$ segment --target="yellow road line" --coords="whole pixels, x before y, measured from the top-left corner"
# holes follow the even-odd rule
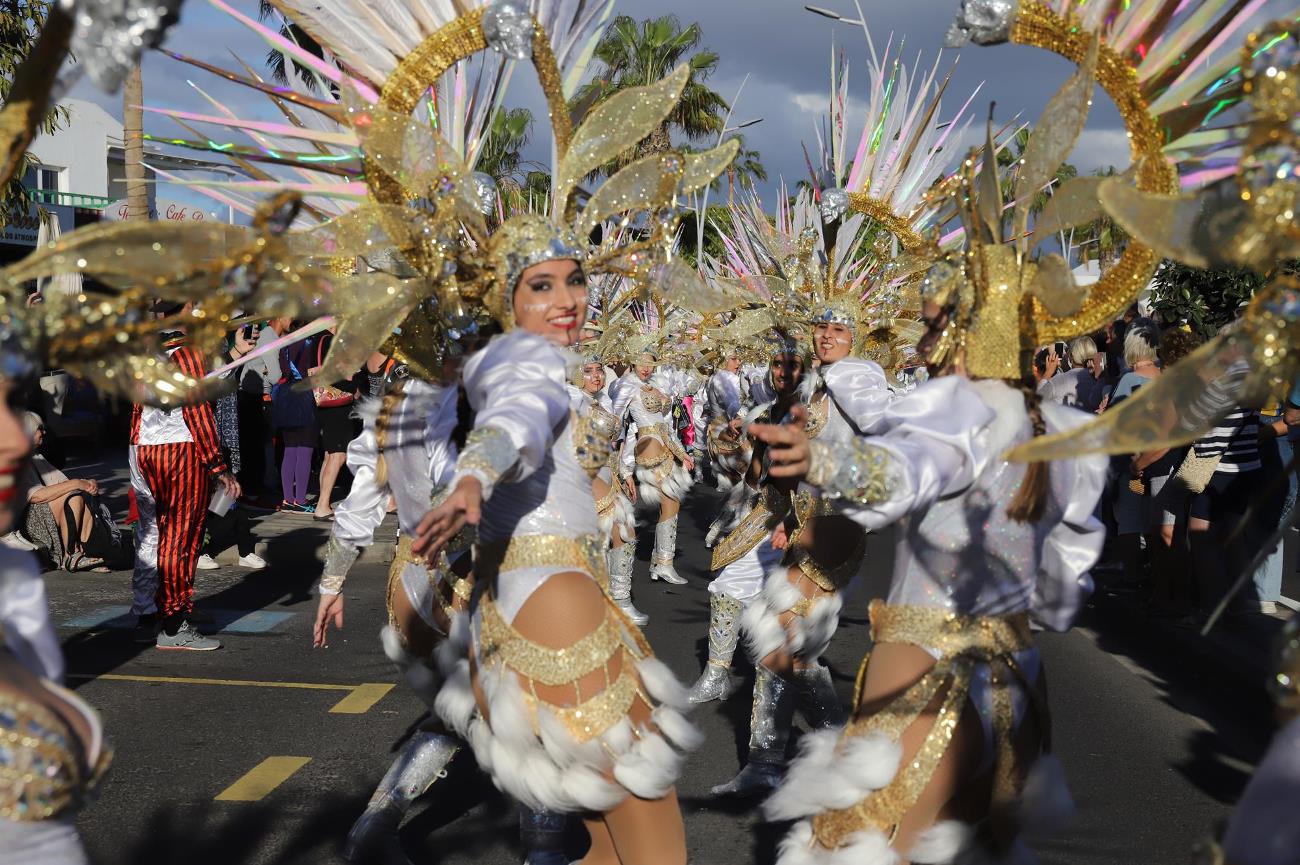
[[[69,674],[68,678],[92,680],[97,679],[120,681],[210,685],[243,686],[317,690],[352,691],[357,685],[314,683],[284,682],[181,677],[110,674],[95,675],[85,674]]]
[[[84,680],[103,680],[155,683],[256,687],[349,692],[330,709],[330,713],[351,714],[364,714],[393,689],[394,685],[383,683],[340,684],[235,680],[206,678],[112,674],[93,675],[71,673],[66,678]]]
[[[311,758],[294,756],[273,756],[265,759],[215,797],[217,801],[241,801],[246,802],[259,801],[271,792],[309,762]]]
[[[331,713],[362,714],[366,712],[393,689],[393,684],[381,684],[369,683],[356,686],[350,693],[329,710]]]

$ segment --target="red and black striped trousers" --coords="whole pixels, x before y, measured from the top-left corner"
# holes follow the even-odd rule
[[[138,446],[136,453],[137,465],[153,494],[158,528],[158,586],[156,600],[158,615],[164,617],[192,611],[195,569],[203,538],[205,516],[210,496],[211,475],[199,458],[198,448],[191,442]]]

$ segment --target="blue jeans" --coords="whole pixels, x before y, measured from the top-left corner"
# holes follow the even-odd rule
[[[1280,541],[1252,576],[1258,598],[1263,602],[1276,602],[1280,599],[1283,573],[1283,553],[1282,544]],[[1277,505],[1261,508],[1259,526],[1261,539],[1266,538],[1288,517],[1297,500],[1297,478],[1295,473],[1289,473],[1286,486],[1273,498]],[[1265,478],[1274,479],[1288,467],[1292,458],[1294,445],[1284,437],[1280,437],[1272,444],[1263,441],[1260,448]]]

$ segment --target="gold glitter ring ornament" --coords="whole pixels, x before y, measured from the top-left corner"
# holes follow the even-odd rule
[[[1107,34],[1100,28],[1088,28],[1078,14],[1060,15],[1041,2],[1010,3],[1005,0],[967,0],[955,26],[950,30],[948,44],[956,48],[968,35],[980,44],[993,44],[1003,41],[1046,49],[1079,65],[1086,57],[1095,32],[1101,33],[1094,77],[1116,106],[1123,120],[1136,170],[1136,187],[1145,192],[1172,194],[1180,189],[1176,172],[1163,153],[1164,135],[1152,114],[1134,67],[1105,41]],[[1053,316],[1037,298],[1024,323],[1030,330],[1028,341],[1039,344],[1068,339],[1098,330],[1120,315],[1147,285],[1160,260],[1156,253],[1145,245],[1133,241],[1117,261],[1090,290],[1081,307],[1070,316]]]

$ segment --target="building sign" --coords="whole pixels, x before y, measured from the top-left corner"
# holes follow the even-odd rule
[[[178,222],[201,222],[209,219],[209,214],[194,205],[161,200],[157,200],[154,207],[150,211],[148,219]],[[130,218],[130,208],[128,202],[124,199],[113,202],[104,209],[104,219],[112,221],[124,221]]]
[[[0,243],[28,247],[36,247],[40,228],[39,209],[48,212],[57,221],[61,232],[67,232],[74,229],[74,208],[66,205],[38,205],[34,202],[29,202],[25,207],[17,203],[9,209],[3,229],[0,233]]]

